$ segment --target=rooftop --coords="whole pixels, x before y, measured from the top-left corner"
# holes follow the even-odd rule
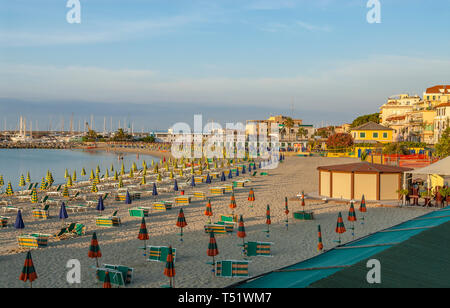
[[[450,85],[436,85],[438,86],[431,87],[427,89],[425,93],[428,94],[446,94],[450,95]]]
[[[412,170],[411,168],[407,168],[387,165],[378,164],[374,164],[367,162],[361,162],[355,163],[336,165],[324,166],[319,166],[316,170],[332,171],[353,172],[360,172],[381,173],[401,173]]]
[[[352,130],[394,130],[390,128],[389,128],[371,121],[351,129]]]

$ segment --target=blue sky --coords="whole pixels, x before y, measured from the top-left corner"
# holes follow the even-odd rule
[[[426,88],[435,84],[450,83],[450,41],[448,33],[450,26],[450,0],[380,0],[382,24],[370,24],[366,22],[367,0],[129,0],[81,0],[81,24],[69,24],[66,20],[66,0],[0,0],[0,98],[43,103],[58,102],[62,113],[72,109],[76,101],[97,104],[144,104],[143,109],[154,104],[170,106],[174,105],[216,107],[229,106],[230,110],[252,107],[272,113],[285,112],[294,102],[294,115],[312,124],[321,123],[320,112],[338,111],[335,117],[327,117],[326,122],[350,122],[357,114],[375,112],[388,96],[404,92],[421,95]],[[224,121],[233,115],[221,113],[211,115]]]

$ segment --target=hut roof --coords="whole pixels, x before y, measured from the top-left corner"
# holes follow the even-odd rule
[[[353,131],[364,130],[368,130],[385,131],[390,130],[392,131],[393,129],[376,123],[371,121],[351,129]]]
[[[378,164],[374,164],[366,162],[360,162],[356,163],[344,164],[339,165],[321,166],[318,167],[317,170],[330,171],[353,172],[361,172],[382,173],[401,173],[412,170],[411,168],[407,168],[394,166]]]

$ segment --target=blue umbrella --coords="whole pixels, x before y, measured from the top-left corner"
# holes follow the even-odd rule
[[[96,209],[96,210],[101,211],[103,211],[105,209],[103,200],[102,196],[100,196],[98,202]]]
[[[195,181],[194,176],[192,176],[191,185],[191,187],[195,187],[196,185],[195,186]]]
[[[250,162],[248,169],[249,172],[253,171],[252,170],[252,165]]]
[[[239,169],[240,168],[236,167],[236,177],[239,176]]]
[[[127,204],[131,204],[132,202],[129,192],[127,190],[125,203]]]
[[[260,160],[258,168],[261,169],[262,165],[261,166],[261,162]]]
[[[59,217],[61,219],[67,219],[68,217],[68,215],[66,209],[65,204],[66,203],[62,202],[60,210]]]
[[[155,183],[153,183],[152,197],[153,196],[154,196],[158,195],[157,188]]]
[[[177,181],[175,178],[174,183],[174,191],[178,191],[179,190],[178,187]]]
[[[206,181],[204,181],[208,184],[211,184],[211,179],[209,174],[208,172],[206,179]]]
[[[22,210],[18,210],[15,224],[14,225],[15,228],[18,229],[24,229],[25,227],[22,216],[21,211]]]
[[[224,172],[222,172],[221,179],[221,181],[226,181],[226,178]]]
[[[242,173],[243,174],[247,173],[246,172],[245,166],[243,166]]]
[[[229,169],[228,178],[231,179],[233,178],[232,173],[231,169],[230,171]]]

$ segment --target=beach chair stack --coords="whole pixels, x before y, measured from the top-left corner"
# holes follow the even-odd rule
[[[133,274],[134,269],[126,266],[119,265],[115,265],[103,264],[102,268],[96,268],[96,274],[97,278],[100,282],[104,282],[107,271],[108,272],[111,284],[118,286],[124,286],[132,282]]]
[[[221,195],[225,194],[225,188],[223,187],[211,187],[210,189],[210,193],[213,195]]]
[[[186,204],[190,204],[191,202],[191,196],[183,195],[185,196],[179,196],[175,197],[175,204],[180,205]]]
[[[43,219],[48,219],[50,217],[49,212],[49,206],[48,204],[42,209],[34,209],[32,210],[32,214],[34,218]]]
[[[274,243],[266,242],[250,242],[250,241],[244,244],[244,248],[246,252],[246,256],[250,257],[253,256],[272,256],[271,253],[271,245]]]
[[[194,177],[194,180],[195,184],[200,184],[204,182],[204,180],[203,176],[198,176]]]
[[[223,187],[225,191],[225,193],[232,193],[234,190],[234,186],[231,184],[226,184],[224,185],[223,186]]]
[[[49,234],[45,234],[36,233],[32,234],[26,234],[18,236],[18,244],[20,247],[29,248],[43,248],[48,246],[48,240],[50,236]]]
[[[169,247],[163,246],[148,246],[149,254],[148,253],[149,256],[148,261],[161,262],[166,262],[169,249]],[[175,263],[176,255],[176,248],[172,248],[173,258],[173,259]]]
[[[197,191],[193,192],[193,197],[198,200],[205,200],[206,198],[206,193],[201,191]]]
[[[243,260],[222,260],[224,261],[220,261],[216,262],[216,266],[215,273],[217,277],[225,277],[229,278],[236,277],[247,277],[249,276],[249,272],[248,267],[249,261]]]
[[[172,208],[172,202],[170,201],[158,201],[153,203],[153,210],[160,211],[164,211],[171,210]]]
[[[6,217],[0,216],[0,227],[3,228],[7,227],[8,221],[8,217]]]
[[[61,240],[62,240],[67,238],[81,236],[86,234],[86,227],[84,224],[78,223],[72,223],[67,226],[61,229],[59,233],[54,236]]]
[[[218,222],[217,223],[211,224],[206,224],[204,227],[206,233],[208,233],[212,232],[216,234],[223,234],[232,233],[234,228],[234,223]]]
[[[150,208],[144,207],[136,207],[129,209],[129,215],[132,217],[147,217],[149,216]]]
[[[246,187],[245,186],[245,181],[241,180],[239,181],[233,181],[233,187],[240,188]]]
[[[117,227],[121,225],[121,221],[119,217],[113,216],[104,216],[100,217],[97,217],[96,220],[96,225],[102,227]]]

